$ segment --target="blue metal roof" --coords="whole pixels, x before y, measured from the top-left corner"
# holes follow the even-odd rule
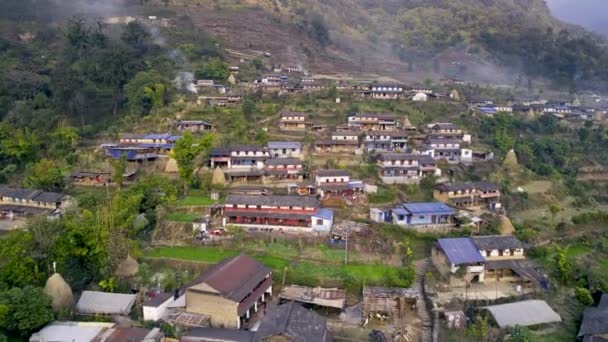
[[[136,145],[139,147],[146,148],[159,148],[170,149],[174,148],[175,145],[173,144],[153,143],[142,143],[144,144],[140,144]]]
[[[333,210],[328,208],[319,208],[315,213],[314,217],[319,217],[325,220],[333,220]]]
[[[452,264],[457,265],[479,263],[485,262],[484,257],[480,253],[478,249],[470,238],[447,238],[443,239],[438,239],[438,243],[441,249]]]
[[[279,141],[269,141],[267,144],[268,148],[272,149],[289,148],[294,148],[298,149],[301,148],[301,143],[299,142]]]
[[[485,106],[481,106],[483,107],[478,107],[479,110],[485,113],[497,113],[497,109],[495,107]]]
[[[444,203],[440,202],[422,202],[418,203],[403,203],[401,206],[406,210],[413,215],[426,214],[434,214],[453,215],[457,212],[455,210]]]
[[[406,216],[410,213],[404,209],[397,207],[392,210],[392,212],[398,215],[401,215]]]

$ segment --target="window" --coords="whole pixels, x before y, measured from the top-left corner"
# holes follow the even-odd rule
[[[323,225],[323,220],[321,219],[317,219],[316,221],[316,225]]]
[[[257,205],[256,208],[257,210],[261,210],[261,205]]]

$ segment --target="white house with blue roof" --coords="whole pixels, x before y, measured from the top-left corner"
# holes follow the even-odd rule
[[[437,244],[432,248],[431,258],[434,265],[441,274],[450,278],[450,285],[457,285],[463,282],[484,282],[485,259],[481,254],[478,248],[471,238],[446,238],[437,240]],[[454,276],[463,266],[465,269],[465,277],[456,277]]]
[[[328,233],[331,229],[333,225],[333,210],[328,208],[319,208],[311,218],[312,220],[311,227],[313,231]]]
[[[416,203],[403,203],[392,209],[392,217],[393,223],[402,226],[410,226],[415,228],[419,227],[445,225],[452,225],[457,212],[446,204],[441,202],[420,202]]]

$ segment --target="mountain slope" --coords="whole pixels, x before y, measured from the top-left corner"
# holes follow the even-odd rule
[[[512,82],[516,79],[513,69],[525,72],[528,76],[546,77],[556,84],[571,87],[606,86],[608,56],[599,37],[553,18],[544,0],[268,0],[227,0],[220,2],[205,0],[172,0],[171,5],[194,18],[196,23],[222,37],[227,46],[237,48],[265,49],[278,54],[280,63],[303,63],[323,72],[336,71],[367,71],[390,75],[405,80],[445,74],[481,81]],[[562,29],[568,29],[568,35],[561,33]]]

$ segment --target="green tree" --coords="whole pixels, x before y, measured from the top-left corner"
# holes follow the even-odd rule
[[[150,35],[147,29],[143,25],[135,21],[130,23],[126,26],[124,31],[121,36],[121,40],[128,46],[135,51],[136,51],[139,56],[143,55],[147,51]]]
[[[127,169],[127,160],[125,155],[121,155],[119,159],[113,159],[111,160],[112,170],[113,168],[112,175],[112,181],[117,185],[119,189],[121,189],[123,184],[124,179],[124,175]]]
[[[532,336],[528,328],[516,325],[516,326],[511,329],[509,333],[511,337],[511,340],[515,342],[532,342]]]
[[[0,305],[5,305],[8,309],[5,313],[5,319],[0,321],[0,327],[10,332],[18,333],[22,336],[29,336],[33,332],[49,323],[54,318],[51,306],[51,298],[44,293],[41,288],[30,286],[26,286],[23,288],[13,288],[6,291],[0,292]]]
[[[586,288],[582,287],[577,287],[575,291],[575,295],[578,301],[582,304],[586,306],[591,306],[594,302],[593,298],[590,291]]]
[[[573,265],[572,261],[568,255],[566,250],[560,247],[556,247],[556,252],[554,258],[556,272],[558,277],[564,284],[568,284],[572,277],[573,269]]]
[[[47,159],[42,159],[29,167],[26,171],[26,175],[23,184],[25,187],[49,191],[61,191],[64,186],[64,179],[61,168],[57,166],[54,161]]]
[[[477,315],[467,330],[467,335],[473,338],[478,341],[486,341],[488,335],[489,329],[488,318],[484,316]]]
[[[227,64],[218,58],[211,58],[205,62],[195,73],[195,76],[200,79],[209,79],[221,81],[225,80],[229,74],[229,69]]]
[[[138,115],[144,115],[150,113],[151,110],[162,107],[166,103],[167,89],[166,83],[161,75],[154,71],[146,72],[142,72],[136,73],[135,77],[125,84],[124,88],[124,92],[127,99],[127,103],[131,113]]]
[[[549,206],[549,210],[551,214],[552,218],[552,222],[554,222],[557,215],[561,210],[561,208],[556,204],[552,204]]]
[[[509,151],[509,150],[513,148],[515,141],[507,132],[505,128],[498,130],[494,133],[494,137],[493,138],[495,146],[503,153],[505,153]]]
[[[243,102],[242,106],[242,110],[243,114],[246,119],[246,120],[251,121],[256,110],[256,105],[254,101],[250,99],[245,99]]]
[[[185,132],[183,136],[179,139],[177,141],[171,155],[176,161],[179,168],[179,174],[184,186],[184,191],[186,194],[193,179],[193,175],[195,167],[195,159],[202,154],[206,154],[215,143],[216,137],[214,134],[207,134],[198,139],[195,139],[190,132]]]
[[[16,231],[10,233],[6,238],[0,239],[0,290],[12,287],[22,287],[27,285],[36,284],[41,281],[41,274],[39,271],[38,266],[31,253],[33,242],[31,232],[23,231]]]

